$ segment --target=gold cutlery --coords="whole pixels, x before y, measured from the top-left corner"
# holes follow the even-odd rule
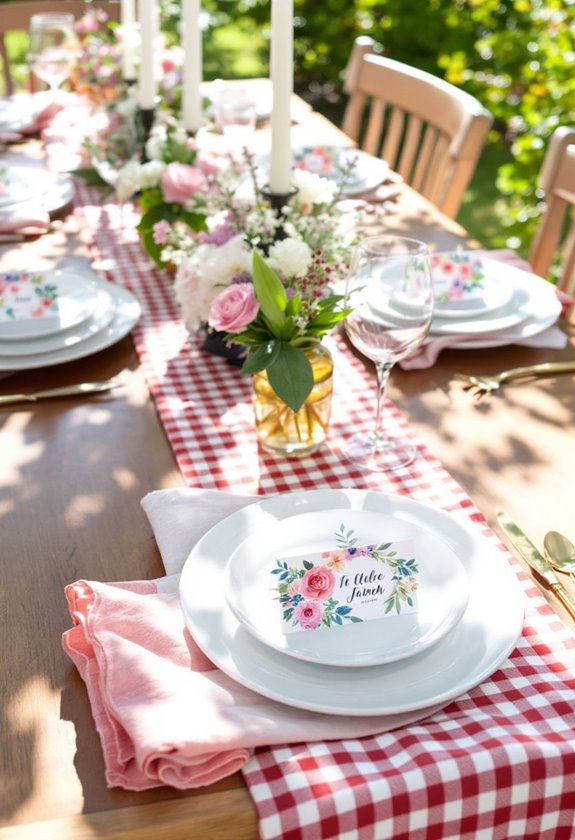
[[[565,574],[569,574],[575,584],[575,546],[569,539],[559,532],[554,531],[550,531],[545,535],[544,542],[544,549],[547,560],[554,569]]]
[[[575,372],[575,361],[565,361],[563,362],[550,362],[520,367],[503,371],[498,374],[484,376],[480,375],[464,374],[459,373],[455,374],[455,378],[466,383],[466,389],[473,389],[473,396],[479,400],[485,395],[497,390],[503,383],[516,379],[522,378],[546,376],[557,373]]]
[[[567,609],[573,618],[575,618],[575,601],[560,581],[552,567],[518,525],[511,520],[505,513],[501,512],[497,516],[498,521],[513,546],[534,571],[546,582]]]
[[[120,387],[122,383],[115,380],[108,380],[99,382],[89,382],[43,390],[34,393],[26,394],[20,394],[0,395],[0,406],[20,402],[35,402],[42,399],[49,398],[54,398],[66,396],[87,395],[104,392]]]

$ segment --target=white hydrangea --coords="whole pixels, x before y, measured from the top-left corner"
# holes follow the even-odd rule
[[[117,197],[119,202],[124,202],[133,196],[140,188],[140,173],[141,165],[136,161],[129,161],[118,171],[115,188]]]
[[[150,160],[140,166],[140,189],[146,189],[155,187],[159,185],[160,179],[163,172],[166,167],[166,163],[158,160]]]
[[[224,287],[229,285],[235,276],[243,272],[251,272],[252,260],[251,251],[239,234],[220,247],[209,244],[200,245],[192,256],[183,259],[177,271],[174,287],[176,299],[182,309],[186,325],[191,331],[195,330],[208,321],[211,304]]]
[[[268,262],[271,267],[281,275],[286,278],[301,277],[305,276],[311,263],[312,253],[311,249],[303,240],[295,238],[287,238],[277,242],[270,248]]]
[[[328,180],[316,174],[296,167],[293,171],[293,184],[298,190],[294,200],[296,205],[303,214],[315,203],[328,203],[333,200],[337,188],[335,184]]]

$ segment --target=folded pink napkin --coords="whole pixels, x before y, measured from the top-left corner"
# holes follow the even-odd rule
[[[0,214],[0,235],[7,235],[16,233],[28,236],[39,235],[44,233],[49,229],[50,220],[48,212],[40,209],[32,209],[28,204],[19,210],[8,214]]]
[[[86,683],[104,755],[107,785],[139,790],[166,785],[184,789],[210,784],[243,767],[255,746],[354,737],[388,731],[427,717],[441,706],[400,714],[366,718],[330,716],[299,710],[265,698],[243,687],[221,672],[200,651],[185,626],[179,604],[178,575],[195,541],[219,520],[257,498],[203,490],[185,489],[158,491],[145,497],[142,502],[153,528],[169,576],[153,581],[110,583],[78,581],[65,588],[74,626],[63,634],[63,645]]]
[[[472,338],[469,334],[461,335],[456,334],[430,338],[413,354],[399,361],[399,366],[405,370],[416,369],[424,369],[433,366],[442,351],[451,347],[455,347]],[[540,347],[550,349],[562,349],[566,346],[568,339],[567,335],[557,326],[552,326],[536,335],[526,338],[512,338],[508,342],[518,345],[532,347]],[[478,250],[473,253],[481,257],[493,259],[504,262],[526,271],[533,272],[528,262],[511,250],[502,249],[500,250]],[[560,290],[555,291],[562,305],[561,317],[567,317],[574,304],[574,299]],[[500,331],[491,333],[483,333],[476,337],[486,341],[501,339],[506,333]]]
[[[47,101],[43,94],[38,94],[36,99],[33,95],[29,101],[30,121],[26,125],[15,130],[0,130],[0,143],[6,143],[17,142],[40,133],[49,126],[55,115],[61,111],[64,106],[61,102]]]

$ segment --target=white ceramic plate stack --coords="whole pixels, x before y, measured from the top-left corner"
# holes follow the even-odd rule
[[[401,497],[361,490],[321,490],[278,495],[247,506],[212,528],[193,549],[181,574],[180,593],[185,620],[199,647],[224,672],[243,685],[263,695],[286,704],[318,712],[358,716],[390,714],[433,706],[463,694],[493,673],[516,645],[523,623],[522,597],[513,573],[501,555],[463,519]],[[270,569],[277,554],[300,554],[333,548],[334,531],[344,521],[361,542],[412,540],[419,569],[417,611],[339,627],[283,634],[280,625],[280,609],[270,585]]]
[[[140,305],[131,293],[120,287],[79,271],[61,271],[15,272],[0,272],[0,371],[15,371],[48,366],[82,358],[106,348],[122,338],[133,328],[140,315]],[[36,298],[39,305],[33,306]]]
[[[3,167],[0,162],[0,219],[42,210],[51,213],[59,211],[71,202],[74,197],[74,186],[72,177],[64,173],[57,173],[31,166],[15,166]]]
[[[371,191],[384,182],[389,172],[389,166],[386,161],[356,149],[318,146],[316,147],[302,147],[293,151],[293,160],[296,167],[301,168],[325,178],[338,184],[342,182],[342,171],[346,172],[345,179],[342,185],[342,193],[349,197]]]
[[[458,336],[457,347],[470,349],[502,346],[537,335],[555,323],[560,315],[561,305],[553,286],[543,278],[504,262],[476,256],[471,252],[462,252],[435,255],[433,273],[436,292],[435,308],[430,334],[431,338]]]

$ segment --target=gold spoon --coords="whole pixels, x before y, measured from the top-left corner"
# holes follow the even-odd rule
[[[544,538],[544,548],[546,557],[553,568],[562,573],[569,574],[575,584],[575,545],[566,537],[560,533],[555,531],[549,531]]]

